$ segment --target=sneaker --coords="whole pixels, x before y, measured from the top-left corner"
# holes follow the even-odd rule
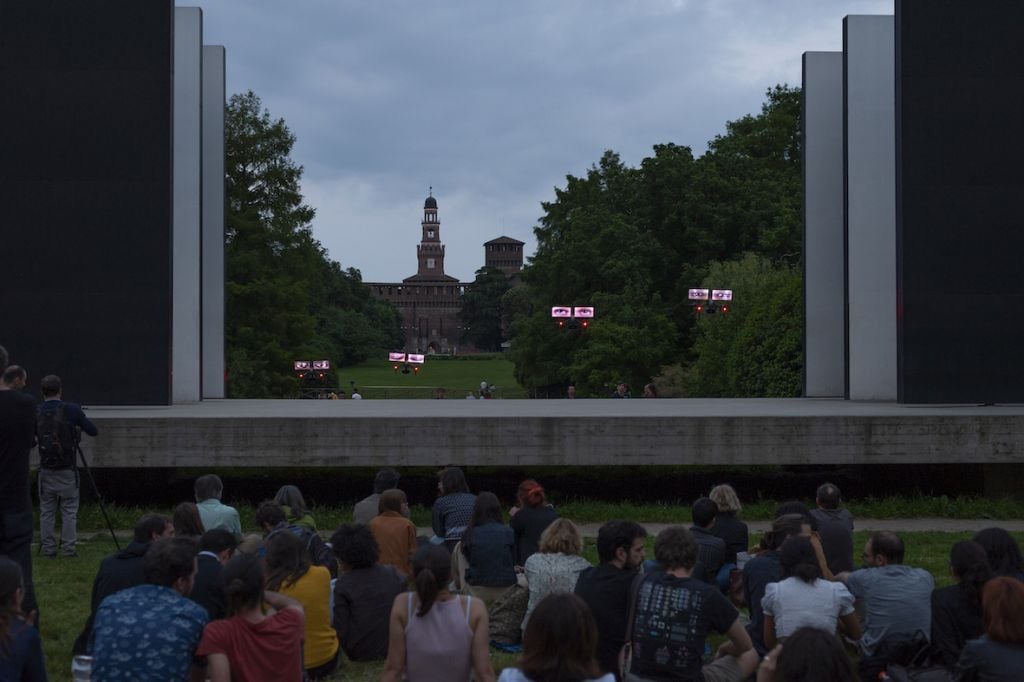
[[[70,552],[72,553],[63,554],[62,553],[61,558],[67,558],[69,559],[78,558],[78,556],[77,552]]]

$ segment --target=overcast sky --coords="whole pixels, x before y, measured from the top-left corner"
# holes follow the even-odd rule
[[[567,174],[582,175],[608,148],[617,151],[628,165],[637,165],[659,142],[689,145],[698,156],[728,120],[759,111],[766,89],[780,82],[800,86],[803,51],[842,50],[842,18],[848,14],[892,14],[893,0],[539,0],[497,1],[205,0],[194,3],[177,0],[179,6],[200,4],[204,11],[204,43],[226,46],[228,94],[254,90],[274,117],[283,117],[297,138],[293,159],[305,168],[301,190],[317,212],[313,233],[341,265],[361,269],[365,281],[395,281],[415,273],[423,202],[431,185],[438,202],[447,273],[467,281],[483,263],[483,242],[505,234],[525,242],[528,256],[536,248],[532,229]]]

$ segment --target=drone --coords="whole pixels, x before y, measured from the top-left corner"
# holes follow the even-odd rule
[[[425,361],[425,356],[422,354],[418,354],[398,352],[389,352],[388,360],[393,363],[393,370],[396,374],[400,371],[404,374],[409,374],[410,370],[414,375],[418,375],[421,368]]]
[[[693,304],[695,313],[700,314],[727,314],[733,297],[733,290],[723,289],[715,289],[693,288],[688,290],[688,298]]]
[[[586,330],[589,326],[590,320],[594,318],[595,308],[591,306],[553,306],[551,309],[551,317],[556,320],[558,328],[579,329]]]

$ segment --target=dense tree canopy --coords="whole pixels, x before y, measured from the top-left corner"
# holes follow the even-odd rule
[[[463,301],[459,316],[464,330],[463,337],[468,340],[478,349],[484,351],[499,351],[502,342],[506,337],[505,318],[505,294],[510,290],[511,286],[508,276],[500,270],[492,267],[485,266],[477,270],[474,282],[467,290],[463,297]]]
[[[402,345],[396,313],[390,305],[371,299],[358,270],[343,268],[330,259],[311,231],[315,210],[304,204],[299,185],[303,169],[289,158],[295,139],[282,119],[274,120],[251,91],[243,95],[233,95],[226,109],[226,340],[229,396],[234,397],[277,397],[293,395],[298,387],[291,370],[293,359],[328,359],[340,366],[361,362],[376,351]]]
[[[699,159],[687,147],[662,143],[636,168],[628,167],[610,150],[582,177],[567,176],[565,188],[557,188],[535,231],[539,248],[524,273],[528,304],[513,324],[513,356],[519,381],[527,387],[545,393],[575,382],[579,394],[604,395],[616,381],[627,381],[635,390],[668,367],[674,390],[690,395],[794,395],[799,392],[800,362],[801,292],[798,264],[801,251],[800,196],[800,91],[779,85],[770,91],[760,114],[730,122]],[[737,299],[731,318],[698,320],[686,298],[687,290],[717,277],[714,287],[725,288],[735,279]],[[548,316],[551,305],[595,305],[598,316],[586,331],[559,329]],[[712,382],[711,358],[729,363],[720,376]],[[745,281],[757,282],[748,291]]]

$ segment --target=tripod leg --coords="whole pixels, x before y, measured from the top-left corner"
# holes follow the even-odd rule
[[[92,490],[99,504],[105,521],[116,548],[119,552],[121,548],[106,510],[105,504],[97,486],[94,478],[80,445],[76,443],[76,449],[78,453],[82,468],[86,473],[86,475],[90,482]]]

